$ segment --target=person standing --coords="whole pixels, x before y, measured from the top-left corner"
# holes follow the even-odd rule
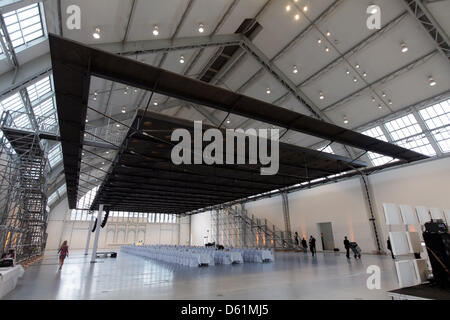
[[[297,247],[299,247],[299,243],[298,232],[295,232],[295,242]]]
[[[308,245],[307,247],[307,242],[305,238],[303,238],[301,242],[303,249],[304,253],[307,253],[307,249]]]
[[[343,241],[346,252],[346,255],[347,259],[350,259],[349,253],[350,247],[350,243],[348,239],[347,240],[347,236],[346,235],[344,240],[345,241]]]
[[[391,253],[392,259],[395,259],[395,257],[393,253],[391,244],[390,239],[388,236],[387,243],[387,247],[388,249]]]
[[[312,236],[310,236],[309,243],[310,250],[311,252],[313,257],[315,256],[316,250],[316,244],[315,246],[316,239]]]
[[[58,251],[59,257],[59,270],[61,270],[64,263],[65,258],[68,257],[69,253],[69,248],[67,244],[67,240],[65,240],[62,244]]]

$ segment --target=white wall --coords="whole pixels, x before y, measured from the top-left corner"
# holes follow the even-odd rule
[[[99,237],[99,248],[104,249],[116,249],[122,244],[128,244],[143,240],[145,244],[180,244],[179,239],[185,243],[189,236],[189,229],[186,228],[186,218],[183,218],[183,228],[178,224],[138,223],[133,223],[115,222],[109,219],[105,227],[101,229]],[[85,249],[87,234],[90,222],[88,221],[69,221],[69,213],[68,204],[66,198],[50,212],[49,222],[47,229],[48,236],[46,250],[56,250],[64,240],[67,240],[71,249]],[[90,247],[93,247],[94,233],[91,233]]]
[[[203,246],[205,242],[211,242],[211,213],[209,210],[208,212],[197,214],[191,216],[191,245],[196,246]]]
[[[307,237],[313,235],[317,240],[317,249],[321,250],[320,235],[317,224],[323,222],[331,222],[333,230],[335,244],[342,252],[344,236],[348,236],[350,240],[355,240],[364,252],[372,252],[376,250],[376,245],[369,217],[369,211],[366,203],[360,178],[355,178],[288,194],[289,199],[291,230]],[[450,187],[450,157],[384,171],[370,176],[369,181],[372,191],[372,197],[380,241],[383,249],[386,249],[386,242],[388,230],[384,218],[382,204],[386,202],[444,208],[450,208],[450,198],[448,194]],[[284,225],[281,197],[275,197],[247,203],[245,206],[250,216],[265,218],[283,231]],[[209,213],[192,216],[192,236],[197,244],[203,244],[202,238],[211,226]]]

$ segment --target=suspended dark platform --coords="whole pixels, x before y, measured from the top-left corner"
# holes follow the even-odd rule
[[[69,204],[70,209],[76,207],[82,149],[91,75],[130,86],[176,98],[253,119],[294,131],[300,132],[335,142],[399,159],[399,163],[417,161],[428,157],[418,153],[311,117],[218,87],[124,57],[89,47],[85,45],[50,34],[49,39],[52,61],[57,106]],[[173,212],[203,206],[208,203],[216,203],[216,201],[196,201],[187,205],[188,196],[180,206],[175,197],[171,203],[174,208],[154,206],[154,209],[169,209]],[[276,176],[276,182],[260,176],[263,181],[250,181],[253,186],[258,182],[273,187],[293,182],[294,178]],[[154,171],[147,171],[149,179],[166,172]],[[125,153],[128,162],[142,163],[140,158],[134,159]],[[251,194],[255,194],[266,188],[253,188]],[[176,190],[167,189],[165,193],[169,195]],[[185,190],[190,190],[190,185],[184,185]],[[246,192],[235,194],[239,197]],[[235,183],[242,183],[238,178]],[[207,177],[207,172],[201,172]],[[147,212],[152,208],[146,207]],[[133,210],[129,206],[126,210]],[[225,200],[223,197],[217,201]],[[148,168],[154,170],[153,166]]]
[[[256,164],[249,164],[248,156],[244,164],[186,164],[174,165],[171,158],[172,149],[177,142],[171,142],[171,134],[175,129],[184,128],[190,132],[191,151],[194,151],[194,122],[142,110],[138,110],[137,114],[127,136],[93,202],[91,209],[96,210],[101,203],[110,210],[125,211],[171,213],[183,213],[240,199],[319,178],[325,177],[365,166],[365,162],[355,161],[338,156],[288,144],[280,143],[279,152],[280,163],[278,173],[274,175],[261,175],[261,167],[268,167],[258,160]],[[223,154],[222,159],[226,160],[226,139],[223,144]],[[247,156],[249,148],[249,139],[246,139],[245,146]],[[234,151],[230,154],[236,154],[238,144],[235,138]],[[203,149],[211,142],[203,142]],[[203,130],[214,128],[203,125]],[[227,134],[222,130],[224,139]],[[194,155],[190,154],[193,162]]]

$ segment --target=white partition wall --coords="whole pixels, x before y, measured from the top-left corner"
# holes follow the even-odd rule
[[[416,271],[414,267],[413,262],[410,260],[404,260],[400,261],[396,261],[395,263],[400,287],[406,287],[413,286],[417,284],[416,277]]]
[[[413,259],[414,268],[416,272],[416,275],[418,283],[422,283],[427,281],[427,277],[428,271],[427,263],[426,259],[415,259],[414,261]]]
[[[389,236],[391,241],[392,250],[395,256],[407,255],[411,253],[411,250],[409,244],[408,238],[406,234],[406,232],[402,231],[398,232],[389,232]]]
[[[400,210],[403,222],[407,225],[417,225],[418,223],[418,221],[414,211],[413,207],[409,205],[400,205]]]
[[[429,213],[429,209],[427,207],[423,206],[417,206],[416,209],[417,214],[420,224],[423,225],[431,220],[431,217]]]
[[[442,211],[440,208],[430,208],[430,212],[432,219],[436,220],[438,219],[442,219],[442,220],[444,219]]]
[[[398,225],[403,224],[400,217],[400,212],[398,207],[396,204],[388,203],[384,203],[383,206],[385,216],[385,220],[387,225]]]
[[[447,224],[448,226],[450,223],[450,209],[444,209],[444,213]]]
[[[418,232],[408,232],[406,233],[410,250],[410,253],[419,253],[422,251],[421,240]]]

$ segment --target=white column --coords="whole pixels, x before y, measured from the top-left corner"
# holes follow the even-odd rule
[[[92,214],[91,219],[88,229],[88,233],[87,240],[86,244],[85,255],[88,255],[89,248],[90,242],[91,232],[93,225],[93,224],[95,220]]]
[[[95,263],[96,259],[96,255],[97,251],[98,243],[101,221],[102,214],[103,210],[103,204],[100,204],[99,207],[96,226],[94,242],[91,259],[90,263]]]

